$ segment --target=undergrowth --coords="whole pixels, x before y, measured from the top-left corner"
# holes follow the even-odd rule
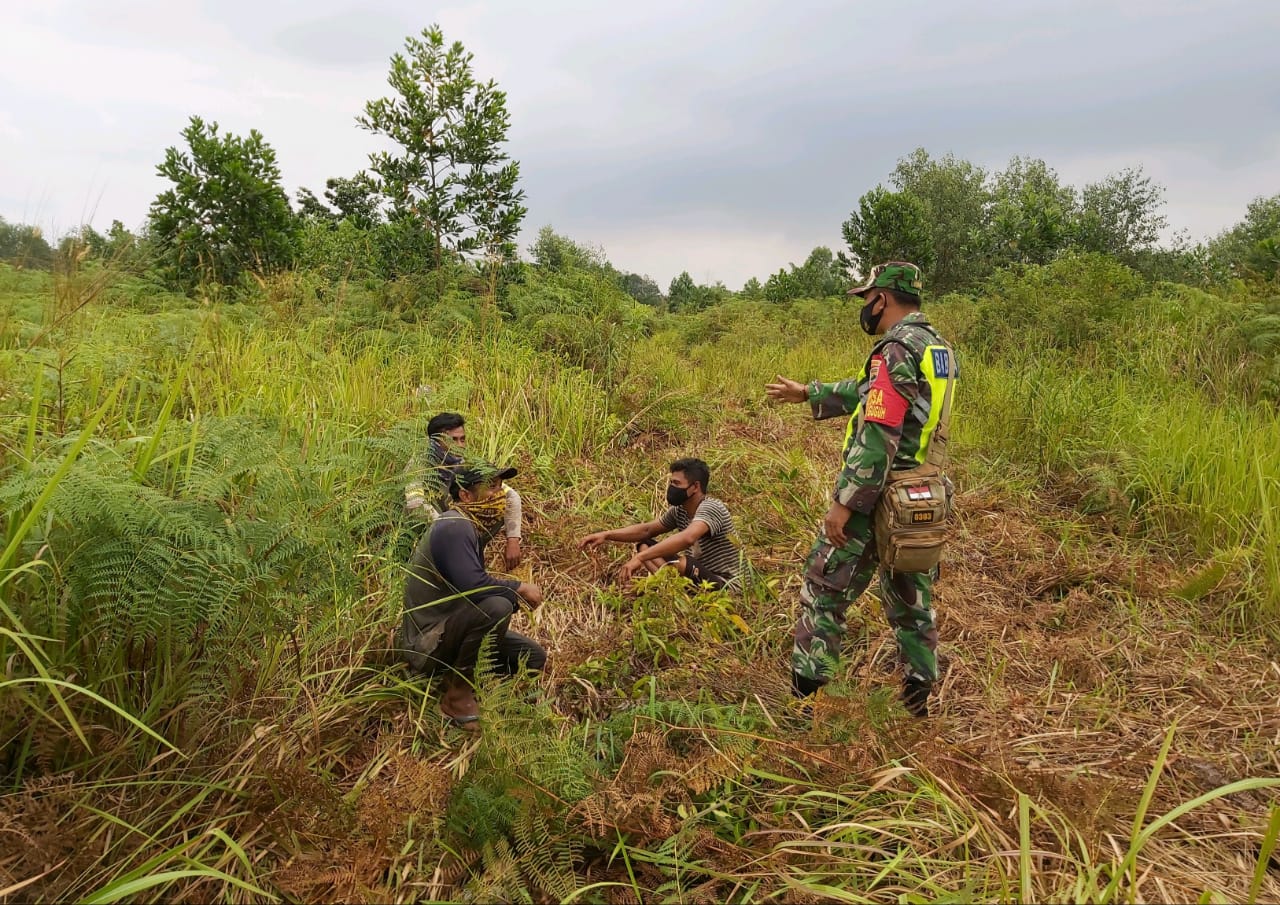
[[[726,304],[696,315],[634,317],[613,297],[582,327],[564,307],[582,287],[572,280],[523,288],[512,327],[489,334],[384,316],[354,300],[319,308],[305,282],[266,286],[264,305],[188,305],[107,281],[97,301],[0,268],[0,497],[5,507],[0,648],[3,657],[0,899],[368,901],[1084,901],[1276,899],[1276,665],[1269,632],[1280,604],[1280,432],[1255,334],[1207,347],[1201,330],[1253,302],[1144,284],[1097,262],[1067,261],[930,309],[964,352],[955,441],[962,521],[938,590],[944,669],[936,718],[916,724],[896,704],[892,641],[873,602],[851,613],[845,665],[810,717],[793,707],[786,683],[799,566],[826,497],[840,430],[762,403],[761,382],[780,371],[798,379],[852,375],[866,347],[844,303]],[[468,412],[471,446],[521,467],[532,569],[549,600],[525,627],[552,650],[548,675],[508,682],[482,676],[483,732],[470,739],[445,730],[430,688],[410,680],[388,650],[415,528],[401,516],[402,468],[420,448],[426,417],[445,408]],[[752,561],[745,594],[699,593],[666,574],[626,592],[610,583],[617,560],[576,553],[572,539],[596,527],[650,517],[660,503],[666,460],[700,452],[734,514]],[[1103,285],[1120,301],[1080,325],[1047,300],[1084,299]]]

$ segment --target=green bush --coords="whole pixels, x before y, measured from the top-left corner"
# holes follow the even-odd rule
[[[631,348],[654,318],[652,309],[637,302],[618,287],[617,283],[606,274],[583,270],[554,270],[531,268],[524,282],[510,288],[507,301],[514,318],[514,327],[518,335],[535,349],[553,353],[569,363],[596,373],[608,387],[613,387],[629,373]]]
[[[1009,268],[995,273],[986,284],[975,307],[972,332],[952,338],[965,346],[1001,354],[1032,347],[1074,352],[1102,339],[1126,319],[1145,286],[1139,274],[1108,256],[1097,254],[1069,254],[1049,264]]]

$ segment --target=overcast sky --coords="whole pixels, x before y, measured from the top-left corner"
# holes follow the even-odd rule
[[[0,217],[39,224],[55,236],[86,220],[103,229],[115,218],[139,227],[162,184],[154,169],[193,113],[240,134],[257,127],[276,149],[288,193],[361,170],[377,140],[354,124],[366,100],[386,94],[387,58],[432,21],[474,53],[477,75],[496,79],[509,96],[511,154],[521,162],[528,209],[523,247],[545,223],[578,240],[603,245],[616,266],[652,275],[663,287],[684,268],[702,283],[721,279],[732,288],[805,257],[814,245],[841,246],[839,227],[862,193],[886,178],[897,158],[919,146],[1000,168],[1013,154],[1042,157],[1076,185],[1136,163],[1166,187],[1170,227],[1206,237],[1238,220],[1251,197],[1280,193],[1280,0],[1106,0],[934,0],[735,2],[475,2],[461,3],[234,0],[143,2],[8,2],[0,23]]]

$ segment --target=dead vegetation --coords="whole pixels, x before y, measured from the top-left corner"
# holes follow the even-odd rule
[[[1104,524],[970,477],[937,596],[944,671],[932,719],[912,722],[896,703],[895,649],[873,601],[852,615],[842,677],[819,698],[812,721],[796,711],[785,686],[790,632],[797,600],[797,564],[810,538],[796,529],[815,514],[779,510],[766,490],[793,481],[811,499],[815,472],[790,475],[775,449],[784,430],[818,462],[830,439],[811,426],[730,422],[719,442],[742,469],[723,482],[753,553],[758,580],[745,601],[707,600],[660,580],[636,598],[604,589],[615,560],[579,556],[570,540],[588,526],[579,502],[591,498],[596,519],[617,483],[651,480],[650,467],[674,449],[636,440],[613,461],[527,495],[536,573],[551,601],[533,620],[532,632],[548,640],[553,664],[541,687],[488,685],[486,732],[467,740],[440,727],[431,698],[369,653],[385,645],[385,600],[371,599],[369,643],[340,638],[310,653],[294,687],[202,714],[178,758],[153,760],[129,775],[45,775],[0,800],[0,900],[61,899],[118,881],[120,863],[143,876],[177,860],[218,871],[143,889],[148,897],[186,900],[254,900],[259,889],[291,901],[539,900],[622,901],[898,901],[901,897],[1097,901],[1280,901],[1277,790],[1248,780],[1280,778],[1280,662],[1267,640],[1226,635],[1211,611],[1231,582],[1194,601],[1175,595],[1198,565],[1136,545]],[[1234,783],[1239,789],[1207,800],[1144,838],[1144,829],[1182,805]]]

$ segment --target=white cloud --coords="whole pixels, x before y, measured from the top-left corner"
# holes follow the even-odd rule
[[[596,242],[604,247],[614,265],[625,270],[650,275],[665,293],[671,279],[682,270],[687,270],[696,282],[708,284],[721,280],[731,289],[738,289],[752,276],[764,279],[787,263],[802,263],[812,248],[820,244],[833,247],[839,238],[838,229],[829,234],[800,235],[750,228],[726,228],[707,225],[698,217],[690,217],[684,222],[652,222],[633,227],[606,228],[593,235]]]
[[[216,84],[223,76],[216,66],[197,62],[188,55],[169,49],[126,48],[71,39],[51,28],[9,21],[0,41],[0,78],[22,93],[21,105],[36,99],[49,99],[69,109],[135,104],[141,104],[180,109],[214,105],[234,105],[237,96],[226,87]]]
[[[23,132],[18,126],[12,114],[4,110],[0,110],[0,137],[12,140],[16,142],[23,139]]]

